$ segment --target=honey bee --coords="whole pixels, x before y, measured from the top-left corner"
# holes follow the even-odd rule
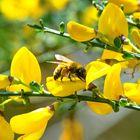
[[[84,68],[80,63],[76,62],[73,61],[68,58],[67,58],[64,56],[57,54],[55,56],[56,60],[59,60],[55,62],[56,61],[52,61],[52,63],[55,63],[59,65],[55,68],[55,69],[53,73],[54,80],[58,80],[56,79],[61,78],[62,81],[63,77],[68,77],[72,82],[72,77],[78,77],[80,80],[85,81],[86,74],[86,70]]]

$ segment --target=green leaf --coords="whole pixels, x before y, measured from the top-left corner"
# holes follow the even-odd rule
[[[57,116],[61,117],[62,116],[67,113],[71,110],[75,109],[76,105],[77,105],[77,101],[76,101],[72,99],[67,99],[62,102],[60,102],[60,104],[57,109],[56,112]]]
[[[124,52],[123,54],[123,58],[126,59],[134,59],[135,58],[134,55],[127,52]]]
[[[35,81],[33,81],[29,83],[29,86],[31,90],[37,92],[42,93],[43,89],[43,87]]]
[[[114,44],[117,49],[120,49],[122,45],[122,41],[121,41],[120,37],[116,37],[114,40]]]

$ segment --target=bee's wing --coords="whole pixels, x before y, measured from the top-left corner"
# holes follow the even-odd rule
[[[73,61],[66,57],[58,54],[55,54],[55,58],[60,61],[67,62],[73,62]]]
[[[63,65],[67,65],[67,63],[58,61],[45,61],[48,63],[59,64]]]
[[[55,61],[46,61],[47,63],[60,64],[63,62]]]

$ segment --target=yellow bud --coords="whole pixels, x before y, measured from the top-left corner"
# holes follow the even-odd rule
[[[96,33],[94,29],[92,28],[88,28],[90,27],[85,26],[74,21],[69,21],[67,25],[67,27],[68,33],[69,33],[71,38],[77,41],[81,42],[90,40],[96,38]]]

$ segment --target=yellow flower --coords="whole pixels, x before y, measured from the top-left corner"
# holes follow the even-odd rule
[[[136,28],[133,28],[131,33],[133,42],[140,48],[140,30]]]
[[[71,80],[66,77],[64,77],[62,81],[60,79],[56,80],[55,81],[53,77],[47,77],[46,82],[46,86],[48,90],[49,91],[55,96],[61,96],[59,97],[68,96],[70,95],[75,93],[74,92],[78,91],[82,89],[85,89],[85,82],[84,82],[77,78],[71,79],[74,81],[69,81]]]
[[[82,23],[87,26],[91,26],[91,27],[97,23],[98,19],[98,11],[94,6],[90,6],[88,7],[84,10],[82,15],[81,18]]]
[[[108,114],[112,112],[112,107],[110,105],[103,103],[91,102],[87,102],[87,104],[93,112],[94,112],[100,115],[104,115]]]
[[[77,120],[70,118],[65,120],[64,119],[63,126],[63,130],[59,140],[73,140],[74,137],[74,140],[83,140],[83,129],[81,125]]]
[[[114,52],[116,51],[107,50],[105,49],[102,54],[101,60],[113,60],[109,62],[111,63],[120,63],[122,67],[123,68],[127,68],[129,63],[129,61],[121,62],[122,61],[126,60],[123,58],[123,54],[122,53]],[[115,61],[116,59],[116,62]]]
[[[41,81],[41,74],[40,67],[37,60],[33,54],[25,47],[23,47],[18,50],[18,51],[15,55],[13,59],[11,64],[11,68],[10,70],[11,76],[15,77],[24,83],[28,84],[32,81],[37,81],[35,82],[40,83]]]
[[[113,3],[119,6],[123,5],[124,7],[124,12],[127,13],[131,13],[139,9],[139,1],[137,0],[108,0],[108,1]]]
[[[123,90],[120,78],[121,66],[120,64],[114,64],[111,68],[107,75],[105,79],[104,86],[104,92],[103,96],[108,99],[113,100],[117,100],[119,99],[122,94],[123,96]],[[112,112],[112,107],[109,105],[105,103],[87,102],[88,106],[90,107],[92,111],[96,112],[98,114],[103,115],[108,114]]]
[[[70,34],[70,37],[75,40],[80,42],[84,41],[87,41],[95,38],[96,37],[96,33],[94,29],[83,25],[78,23],[74,21],[69,21],[67,25],[67,29],[69,34]]]
[[[35,81],[39,84],[40,84],[41,80],[41,71],[37,60],[33,54],[25,47],[21,47],[15,55],[13,59],[11,64],[10,75],[13,79],[14,80],[10,81],[9,77],[5,75],[0,75],[0,89],[6,88],[5,89],[8,91],[21,91],[22,88],[25,91],[30,91],[29,87],[28,87],[30,82]],[[24,84],[16,84],[16,82],[14,84],[14,81],[18,81],[22,82]]]
[[[61,10],[65,8],[69,1],[70,0],[47,0],[47,5],[48,3],[51,5],[49,5],[51,8],[51,10]]]
[[[31,112],[15,116],[11,118],[10,123],[11,126],[13,131],[18,134],[25,134],[17,139],[19,140],[39,140],[43,134],[47,125],[49,119],[53,116],[54,112],[50,107],[47,107],[43,108],[37,109]]]
[[[140,21],[140,12],[137,12],[133,13],[133,19],[139,19]]]
[[[32,18],[36,18],[42,15],[44,11],[43,10],[40,6],[40,0],[1,0],[0,3],[0,7],[1,11],[8,19],[15,20],[22,20],[29,17]]]
[[[10,125],[9,124],[4,118],[1,114],[0,117],[0,140],[14,140],[14,134],[12,130]]]
[[[112,3],[109,3],[104,9],[99,19],[98,28],[98,37],[103,41],[107,43],[112,45],[114,44],[114,40],[115,38],[120,36],[122,35],[126,37],[128,36],[128,24],[126,20],[125,16],[122,10],[116,5]]]
[[[0,89],[4,89],[11,84],[10,83],[8,76],[0,74]]]
[[[101,62],[97,60],[98,61],[93,61],[87,64],[85,68],[87,72],[86,81],[86,89],[87,89],[89,84],[93,81],[107,74],[110,69],[110,66],[108,64]]]
[[[123,87],[124,89],[124,95],[134,102],[138,104],[140,104],[140,92],[139,94],[140,88],[140,84],[138,83],[124,83]]]
[[[86,81],[87,82],[80,80],[81,79],[75,77],[71,79],[73,80],[71,82],[70,79],[66,77],[64,77],[62,81],[60,79],[56,80],[55,81],[53,77],[47,77],[46,80],[46,86],[48,90],[49,91],[55,96],[61,96],[59,97],[68,96],[74,94],[75,92],[86,88],[87,90],[89,85],[92,81],[93,81],[105,75],[109,70],[111,66],[108,65],[102,62],[98,61],[94,61],[87,64],[85,68],[87,72]]]

